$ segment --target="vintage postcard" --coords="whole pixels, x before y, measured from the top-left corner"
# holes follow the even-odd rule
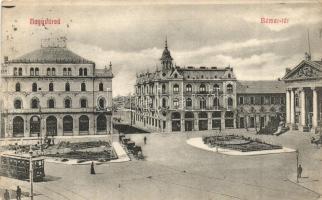
[[[280,0],[263,1],[257,0],[236,1],[150,0],[133,1],[73,0],[25,0],[3,0],[1,6],[0,136],[0,199],[9,200],[126,200],[322,200],[322,1]]]

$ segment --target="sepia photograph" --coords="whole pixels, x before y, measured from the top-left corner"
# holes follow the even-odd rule
[[[170,0],[106,0],[1,0],[0,140],[0,199],[9,200],[237,200],[322,200],[322,0],[227,0]]]

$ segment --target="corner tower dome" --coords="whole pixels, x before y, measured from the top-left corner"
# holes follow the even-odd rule
[[[162,54],[162,57],[160,58],[162,66],[163,71],[164,70],[171,69],[173,67],[172,63],[173,57],[172,59],[171,54],[169,50],[168,51],[167,40],[166,38],[165,43],[165,48]]]

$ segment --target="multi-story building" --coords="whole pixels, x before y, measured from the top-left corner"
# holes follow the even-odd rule
[[[204,130],[245,127],[248,121],[248,127],[255,127],[257,122],[263,125],[266,125],[271,116],[276,116],[276,112],[282,112],[285,92],[283,87],[284,83],[280,81],[258,82],[258,84],[267,83],[265,87],[269,84],[274,84],[264,89],[259,87],[253,88],[257,83],[243,82],[238,82],[232,68],[228,67],[221,68],[213,67],[208,68],[203,66],[198,68],[190,66],[186,67],[175,66],[166,42],[164,50],[161,59],[161,69],[157,69],[153,72],[149,72],[138,74],[135,87],[136,99],[136,105],[134,117],[136,126],[162,132]],[[269,98],[269,103],[264,99]],[[261,102],[263,97],[265,102]]]
[[[111,130],[112,82],[113,75],[111,65],[102,69],[97,69],[94,62],[85,59],[75,54],[66,47],[66,42],[63,38],[58,40],[44,40],[40,49],[34,51],[12,60],[5,58],[1,71],[1,98],[0,96],[2,130],[1,137],[12,137],[57,136],[85,135],[106,134]]]

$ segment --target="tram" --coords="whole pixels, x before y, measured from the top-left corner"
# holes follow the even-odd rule
[[[10,177],[22,180],[29,180],[30,176],[30,156],[26,154],[10,154],[2,153],[4,154],[0,154],[0,175]],[[31,160],[32,160],[33,170],[33,180],[36,181],[42,181],[45,176],[44,169],[44,158],[40,157],[32,157]]]

